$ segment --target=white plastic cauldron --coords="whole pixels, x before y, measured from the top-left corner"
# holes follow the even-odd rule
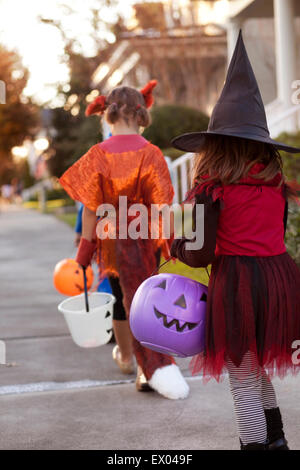
[[[112,336],[112,320],[113,306],[116,300],[114,296],[109,293],[97,293],[88,294],[89,308],[89,312],[86,311],[84,294],[71,297],[63,301],[59,304],[58,309],[63,314],[70,331],[71,336],[77,345],[84,348],[91,348],[100,346],[108,343]]]

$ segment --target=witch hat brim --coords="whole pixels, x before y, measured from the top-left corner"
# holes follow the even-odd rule
[[[291,153],[300,153],[300,148],[292,147],[285,144],[277,141],[270,138],[266,138],[243,133],[216,132],[208,131],[204,131],[202,132],[196,132],[183,134],[177,137],[172,140],[172,146],[180,150],[188,152],[196,152],[200,151],[205,141],[205,137],[208,135],[213,135],[228,136],[242,138],[254,141],[270,144],[279,150],[282,150]]]
[[[172,145],[176,148],[184,151],[193,152],[199,151],[203,145],[206,136],[211,135],[228,136],[252,140],[273,145],[277,149],[292,153],[300,153],[300,148],[292,147],[271,139],[268,128],[264,106],[256,79],[246,51],[241,30],[236,45],[228,70],[225,84],[219,99],[212,113],[207,131],[188,133],[178,136],[172,140]]]

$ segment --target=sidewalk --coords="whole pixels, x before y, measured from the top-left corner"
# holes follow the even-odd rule
[[[168,400],[155,393],[136,393],[134,383],[134,376],[123,376],[111,358],[112,344],[89,350],[81,349],[74,344],[69,336],[64,320],[57,310],[57,305],[63,298],[53,289],[52,278],[53,269],[58,260],[73,255],[73,233],[70,228],[52,216],[24,210],[6,210],[0,209],[0,339],[7,343],[7,361],[12,367],[0,366],[0,404],[2,412],[0,418],[0,449],[190,449],[238,449],[238,441],[227,377],[221,385],[213,381],[204,386],[199,378],[191,378],[188,369],[188,360],[179,360],[179,364],[191,387],[189,399],[176,401]],[[288,439],[292,449],[300,449],[300,378],[274,381],[285,421]]]

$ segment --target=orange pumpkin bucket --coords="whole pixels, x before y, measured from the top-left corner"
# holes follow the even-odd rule
[[[73,259],[66,258],[56,264],[53,275],[53,279],[54,285],[58,292],[64,295],[71,296],[82,294],[84,291],[84,285],[82,269],[80,265]],[[93,283],[94,275],[92,269],[90,265],[86,270],[87,289],[90,289]]]

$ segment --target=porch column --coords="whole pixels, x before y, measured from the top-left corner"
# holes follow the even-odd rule
[[[286,109],[292,106],[291,96],[294,90],[292,88],[292,83],[296,78],[296,46],[295,21],[294,0],[274,0],[274,12],[276,59],[276,67],[277,85],[278,97]]]
[[[234,18],[232,18],[228,21],[227,26],[227,38],[228,64],[228,66],[230,62],[235,48],[239,32],[239,31],[242,27],[242,21],[238,19]]]

